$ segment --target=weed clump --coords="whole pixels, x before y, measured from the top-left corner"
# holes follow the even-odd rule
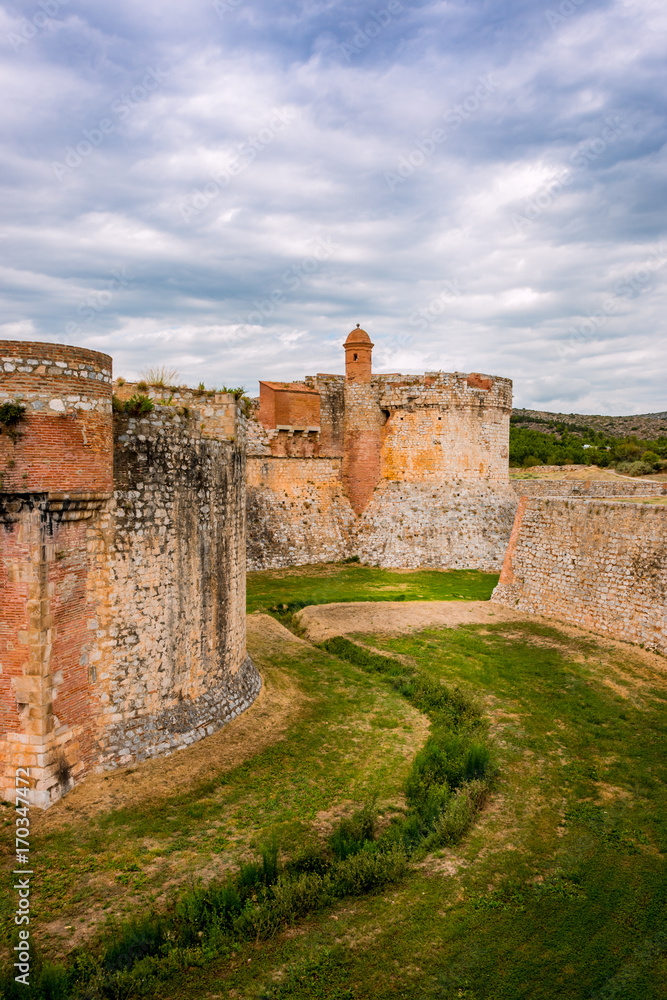
[[[146,395],[138,392],[125,402],[113,395],[112,404],[113,413],[125,413],[132,416],[138,417],[146,415],[154,410],[154,402]]]
[[[6,402],[0,406],[0,433],[5,433],[15,442],[19,436],[18,426],[21,421],[25,419],[25,413],[26,407],[16,402]]]

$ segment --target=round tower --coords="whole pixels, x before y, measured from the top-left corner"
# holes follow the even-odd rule
[[[111,492],[113,488],[112,390],[112,359],[106,354],[67,345],[0,340],[0,491],[21,493],[48,492]]]
[[[374,345],[371,341],[369,335],[357,323],[357,327],[349,334],[344,344],[346,368],[346,381],[351,382],[370,382],[371,378],[372,358],[372,349]]]

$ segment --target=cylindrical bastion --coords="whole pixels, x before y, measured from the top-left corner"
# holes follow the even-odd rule
[[[113,489],[112,360],[107,354],[67,345],[0,340],[0,405],[16,403],[25,409],[17,424],[0,436],[0,489],[6,492],[109,492]]]

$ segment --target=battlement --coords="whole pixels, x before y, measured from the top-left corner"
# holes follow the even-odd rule
[[[421,407],[451,408],[455,407],[486,408],[496,407],[511,414],[512,402],[512,383],[509,379],[477,374],[449,373],[437,371],[418,375],[374,375],[372,381],[380,386],[380,404],[383,408],[412,410]]]

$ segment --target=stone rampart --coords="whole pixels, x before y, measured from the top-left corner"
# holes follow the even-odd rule
[[[386,567],[416,568],[420,566],[439,569],[460,568],[474,568],[489,572],[499,572],[514,519],[517,504],[516,497],[508,486],[473,483],[425,483],[383,480],[376,489],[372,499],[357,523],[353,548],[363,562]]]
[[[245,426],[233,396],[205,397],[206,413],[190,410],[187,390],[179,406],[158,406],[143,419],[112,413],[110,358],[63,345],[1,343],[0,356],[22,359],[21,366],[6,360],[0,372],[0,400],[26,407],[18,423],[2,434],[0,502],[0,794],[11,795],[16,766],[30,767],[32,803],[46,807],[90,770],[115,767],[182,747],[219,727],[252,703],[262,683],[245,650]]]
[[[165,406],[140,419],[120,415],[115,421],[115,494],[109,520],[112,531],[113,555],[94,582],[99,597],[98,640],[94,669],[98,700],[99,764],[105,767],[120,765],[182,747],[220,727],[249,705],[259,691],[259,677],[247,657],[245,642],[245,468],[243,442],[204,438],[197,414],[184,416]],[[100,523],[96,543],[103,554],[106,547],[107,525]]]
[[[247,549],[248,569],[278,568],[292,565],[337,561],[349,556],[355,517],[349,502],[343,491],[341,477],[341,459],[332,458],[282,458],[270,456],[249,456],[247,460]]]
[[[248,568],[256,569],[324,561],[356,554],[364,561],[383,566],[500,569],[518,499],[508,483],[508,453],[511,380],[478,374],[429,372],[424,375],[370,374],[370,337],[358,329],[346,341],[346,368],[355,378],[322,374],[305,378],[304,385],[320,397],[320,429],[311,446],[291,428],[284,429],[282,443],[275,427],[263,425],[256,405],[249,420]],[[300,461],[309,456],[318,456],[324,481]],[[284,457],[283,464],[258,464],[261,456]]]
[[[493,601],[525,612],[548,615],[617,638],[644,645],[667,656],[667,506],[647,503],[632,503],[612,500],[541,498],[520,500],[499,583],[492,596]]]
[[[512,479],[511,484],[517,496],[538,497],[570,497],[593,498],[636,496],[653,496],[659,493],[667,493],[667,484],[638,481],[625,481],[619,478],[618,480],[528,480]]]

